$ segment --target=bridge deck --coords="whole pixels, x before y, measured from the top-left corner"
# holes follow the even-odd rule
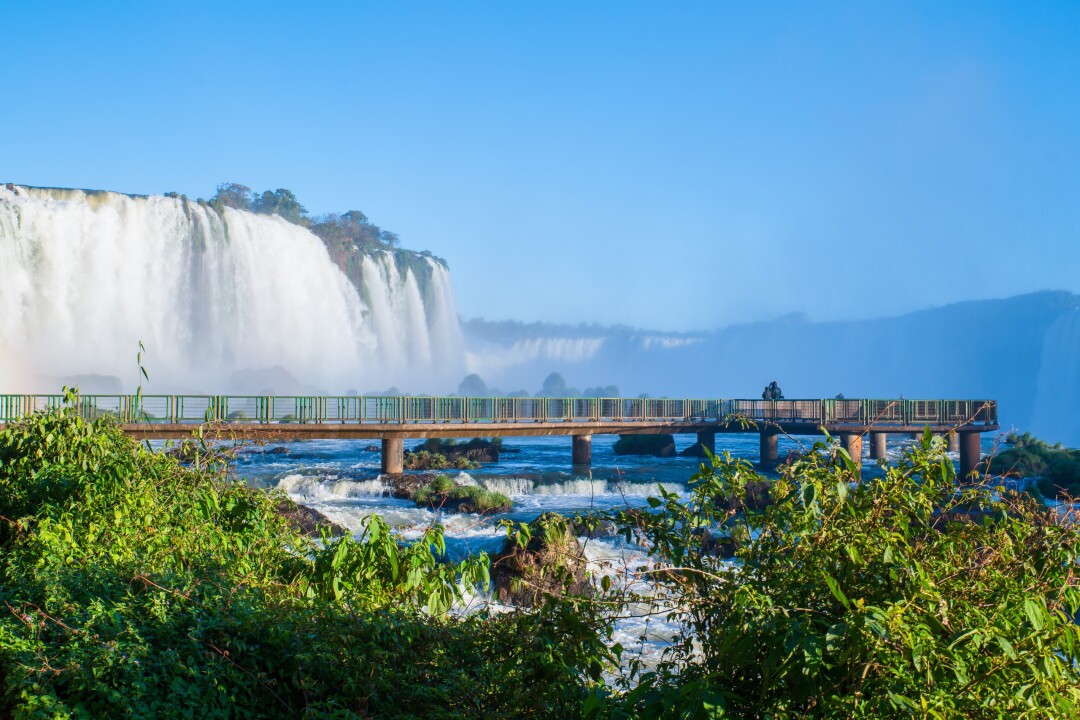
[[[381,439],[399,437],[404,439],[597,435],[614,434],[625,435],[638,434],[715,432],[720,433],[757,433],[769,429],[792,435],[821,435],[823,428],[831,434],[880,432],[889,433],[920,433],[928,426],[933,433],[980,433],[998,431],[997,424],[929,424],[915,425],[875,424],[865,425],[832,423],[825,426],[808,422],[758,420],[746,423],[734,422],[650,419],[642,421],[601,421],[436,423],[367,423],[363,424],[219,422],[204,424],[204,435],[222,439],[279,441],[309,439]],[[162,424],[130,423],[123,425],[125,432],[139,439],[179,439],[190,437],[196,425],[189,423],[170,423]]]
[[[928,426],[935,432],[979,433],[997,431],[997,404],[991,400],[823,399],[762,400],[722,399],[439,397],[394,396],[80,395],[76,408],[84,418],[115,417],[129,434],[142,438],[179,438],[189,436],[195,425],[206,424],[206,430],[219,437],[299,439],[328,438],[375,439],[393,437],[400,438],[718,432],[722,433],[759,432],[767,427],[791,434],[844,433],[882,432],[895,433],[918,432]],[[63,405],[62,395],[0,395],[0,426],[33,412]]]

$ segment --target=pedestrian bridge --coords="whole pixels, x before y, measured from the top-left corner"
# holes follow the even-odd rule
[[[869,436],[871,458],[884,458],[887,434],[922,432],[926,428],[949,437],[951,448],[959,451],[961,472],[966,475],[979,463],[979,434],[998,430],[997,403],[991,400],[905,399],[789,399],[774,400],[713,399],[356,396],[105,395],[81,395],[76,408],[86,420],[114,416],[128,434],[141,439],[179,439],[190,436],[195,426],[204,425],[204,435],[226,439],[294,440],[299,439],[380,439],[383,443],[383,471],[401,473],[403,441],[410,438],[571,435],[573,464],[590,464],[592,434],[696,433],[701,444],[714,450],[716,433],[759,433],[762,466],[768,467],[778,461],[778,434],[809,435],[826,432],[839,436],[853,458],[861,462],[864,436]],[[63,405],[63,395],[0,395],[0,427],[27,414]]]

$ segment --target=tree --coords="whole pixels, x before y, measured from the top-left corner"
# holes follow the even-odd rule
[[[264,191],[254,202],[252,208],[255,212],[266,214],[275,214],[293,223],[300,224],[308,212],[300,203],[292,191],[282,188],[272,191]]]
[[[489,391],[488,387],[482,378],[477,374],[473,373],[466,376],[459,385],[458,394],[464,397],[483,397],[488,395]]]
[[[245,210],[251,210],[254,199],[254,194],[250,187],[236,183],[222,183],[216,187],[216,194],[209,200],[213,204],[218,204],[222,206]]]
[[[395,233],[384,229],[381,233],[381,239],[384,244],[391,248],[397,247],[399,243],[399,236]]]
[[[537,395],[541,397],[565,397],[567,392],[567,388],[565,380],[561,374],[557,372],[551,372],[543,382],[541,390]]]
[[[351,226],[368,226],[370,223],[367,217],[362,211],[356,210],[350,210],[340,215],[340,219],[343,225]]]

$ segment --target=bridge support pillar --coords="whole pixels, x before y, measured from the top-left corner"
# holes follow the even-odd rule
[[[945,438],[947,442],[947,450],[950,452],[960,452],[960,439],[959,434],[954,430],[945,434]]]
[[[883,432],[870,432],[870,457],[873,459],[885,459],[887,456],[887,434]]]
[[[760,431],[759,440],[759,464],[762,469],[770,470],[774,470],[779,458],[778,443],[778,439],[779,431],[775,428],[766,428]]]
[[[715,454],[715,437],[716,433],[713,431],[703,430],[697,432],[697,441],[700,446],[707,449],[711,453]]]
[[[572,435],[572,464],[576,466],[587,466],[591,465],[592,446],[592,435]]]
[[[961,478],[967,478],[971,473],[975,471],[981,459],[980,443],[981,437],[980,433],[976,432],[966,432],[962,433],[954,433],[958,438],[960,458],[960,474]]]
[[[395,475],[403,473],[403,463],[404,441],[402,437],[398,436],[393,436],[382,439],[381,466],[383,474]]]
[[[856,465],[861,467],[862,463],[862,453],[863,445],[862,434],[858,433],[841,433],[840,436],[842,445]]]

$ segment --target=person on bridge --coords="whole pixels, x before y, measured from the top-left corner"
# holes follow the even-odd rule
[[[762,394],[762,398],[766,400],[778,400],[783,399],[783,395],[778,383],[774,380],[767,386],[765,388]]]

